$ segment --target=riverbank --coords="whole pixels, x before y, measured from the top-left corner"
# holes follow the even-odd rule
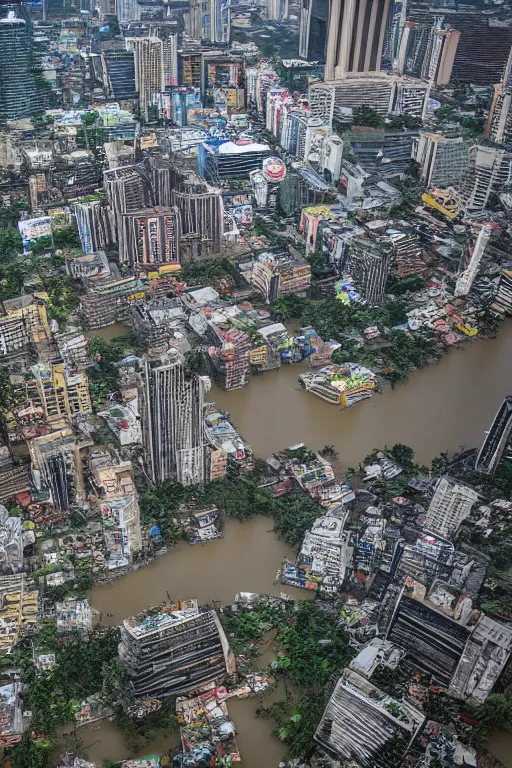
[[[230,519],[225,519],[224,538],[204,545],[190,546],[184,541],[152,563],[108,584],[94,586],[91,596],[91,605],[101,616],[102,623],[111,626],[121,623],[123,619],[136,614],[149,605],[155,605],[166,600],[169,593],[172,598],[195,598],[202,604],[231,604],[237,592],[248,591],[277,595],[283,591],[296,599],[307,599],[314,596],[303,590],[283,586],[273,581],[285,558],[294,559],[296,553],[273,533],[273,518],[255,517],[243,523]]]
[[[377,446],[403,443],[413,448],[420,463],[427,463],[442,451],[456,451],[461,444],[479,446],[504,396],[510,394],[512,375],[512,319],[503,322],[495,339],[473,340],[463,347],[446,353],[440,361],[410,375],[408,383],[399,385],[343,411],[300,388],[297,378],[300,372],[307,369],[307,364],[286,366],[252,378],[246,388],[227,393],[214,385],[208,397],[220,408],[229,412],[239,432],[252,447],[256,456],[264,458],[283,447],[303,441],[313,450],[328,444],[334,445],[339,454],[340,468],[355,466]]]

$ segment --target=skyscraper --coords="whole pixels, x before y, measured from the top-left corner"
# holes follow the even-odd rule
[[[447,476],[442,476],[438,481],[426,515],[425,528],[444,537],[449,537],[456,533],[461,524],[469,514],[472,507],[478,498],[478,494],[474,489],[464,485],[460,485],[453,479]]]
[[[327,36],[327,30],[329,14],[329,0],[301,0],[299,12],[299,21],[300,25],[299,36],[299,56],[314,61],[324,61]]]
[[[116,13],[119,22],[138,21],[141,17],[141,9],[137,1],[138,0],[116,0]]]
[[[172,201],[180,211],[181,223],[181,247],[187,247],[191,255],[197,256],[219,252],[221,247],[223,232],[223,208],[220,190],[206,185],[207,184],[183,184],[179,190],[173,190]]]
[[[154,483],[159,484],[173,478],[184,485],[203,483],[206,478],[206,450],[203,425],[204,383],[200,376],[187,374],[182,357],[175,348],[169,351],[146,359],[144,363],[143,380],[143,406],[142,411],[143,439],[148,472]]]
[[[79,202],[73,206],[82,247],[85,254],[89,254],[96,253],[100,250],[104,250],[110,245],[115,242],[115,234],[111,211],[101,200],[92,200]]]
[[[0,7],[0,121],[29,117],[44,109],[46,105],[47,89],[38,87],[36,76],[33,70],[34,64],[32,57],[32,32],[29,17],[22,3]]]
[[[281,21],[288,18],[289,12],[289,5],[288,0],[267,0],[267,18],[270,20],[274,20]]]
[[[163,62],[164,84],[166,86],[178,85],[178,23],[174,20],[167,20],[151,25],[150,32],[150,36],[156,36],[162,41],[163,53]]]
[[[390,5],[390,0],[331,0],[328,26],[325,74],[325,80],[342,79],[349,73],[380,71],[382,55]]]
[[[135,75],[134,52],[121,49],[112,49],[101,52],[101,57],[104,87],[109,98],[118,99],[134,99],[137,95],[135,84]]]
[[[478,471],[493,475],[494,474],[508,446],[512,432],[512,396],[507,396],[501,405],[494,419],[477,456],[475,463],[475,467]]]
[[[164,208],[159,207],[123,214],[128,226],[132,228],[134,248],[129,254],[131,263],[148,264],[177,264],[179,260],[179,234],[180,230],[179,213],[176,207]]]
[[[115,169],[110,169],[104,172],[104,186],[113,215],[119,247],[119,255],[120,261],[125,262],[130,260],[130,253],[134,246],[131,228],[128,226],[129,222],[124,218],[123,214],[137,211],[150,206],[154,203],[150,178],[143,164],[129,166],[125,166]]]
[[[162,40],[155,36],[149,37],[127,38],[127,47],[134,51],[135,71],[135,83],[139,96],[140,111],[146,121],[149,117],[149,108],[153,101],[153,94],[158,93],[165,90],[164,73],[164,48]]]

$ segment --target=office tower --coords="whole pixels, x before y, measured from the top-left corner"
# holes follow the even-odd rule
[[[486,209],[491,193],[500,191],[504,185],[510,184],[512,179],[512,153],[499,146],[474,145],[469,151],[467,167],[461,176],[458,190],[462,206],[470,214],[481,212]]]
[[[178,25],[177,21],[166,21],[150,25],[150,36],[155,36],[162,40],[163,53],[164,87],[178,85]]]
[[[29,16],[23,3],[9,5],[1,5],[0,10],[0,121],[28,117],[44,110],[47,105],[47,90],[39,86],[33,69],[34,65],[32,50],[32,30]]]
[[[28,441],[29,452],[32,464],[32,474],[33,482],[37,490],[48,493],[54,511],[58,513],[67,513],[73,504],[79,504],[85,500],[85,493],[81,451],[82,447],[69,426],[47,434]]]
[[[455,534],[461,524],[471,512],[471,508],[478,498],[478,493],[472,488],[459,484],[449,476],[443,476],[437,481],[433,497],[428,508],[425,523],[425,529],[447,538]]]
[[[329,0],[301,0],[299,11],[299,56],[311,61],[318,61],[323,62],[325,58],[325,53],[329,12]]]
[[[349,73],[375,72],[381,70],[381,60],[390,5],[390,0],[331,0],[328,27],[325,72],[325,80],[342,79]]]
[[[495,472],[508,445],[512,431],[512,396],[507,396],[501,405],[494,419],[477,456],[475,464],[475,470],[492,475]]]
[[[333,118],[344,114],[340,110],[354,109],[367,106],[384,116],[392,112],[396,114],[408,114],[419,119],[423,117],[428,103],[429,91],[429,84],[416,78],[380,73],[348,75],[345,79],[332,82],[312,83],[309,88],[309,105],[312,116],[320,117],[331,126]]]
[[[450,81],[461,32],[453,28],[443,29],[439,17],[435,17],[424,23],[406,21],[403,26],[396,61],[396,71],[400,74],[406,74],[424,78],[437,85],[447,85]]]
[[[420,131],[415,157],[420,166],[420,177],[426,187],[435,187],[442,188],[459,183],[462,174],[467,166],[469,149],[468,145],[461,136],[453,138],[436,133]]]
[[[121,629],[121,642],[119,646],[119,659],[130,679],[132,695],[136,698],[153,698],[163,699],[197,689],[212,681],[220,684],[227,675],[234,674],[236,668],[234,657],[223,629],[215,611],[200,612],[196,601],[180,602],[175,611],[168,607],[158,615],[139,618],[133,617],[124,620]]]
[[[153,101],[153,94],[158,93],[165,90],[164,75],[164,52],[163,41],[154,37],[127,38],[127,48],[134,51],[135,71],[135,84],[139,97],[140,112],[145,120],[149,120],[149,108]]]
[[[204,482],[206,469],[205,456],[206,451],[203,422],[204,386],[202,379],[196,375],[186,373],[183,357],[174,348],[161,355],[145,358],[143,377],[143,404],[142,408],[143,438],[148,471],[153,482],[160,484],[172,478],[184,485]]]
[[[267,17],[269,20],[282,21],[288,18],[289,12],[289,4],[288,0],[267,0]]]
[[[201,175],[209,182],[217,186],[224,180],[248,179],[251,171],[261,169],[263,160],[269,155],[270,149],[267,144],[249,143],[244,146],[237,145],[230,141],[216,146],[206,143],[199,144],[198,157],[198,168]]]
[[[135,249],[128,254],[131,264],[179,264],[179,240],[180,228],[179,213],[177,207],[163,208],[158,207],[124,214],[126,227],[132,229],[131,241],[135,244]]]
[[[203,184],[183,184],[179,190],[173,190],[172,201],[180,212],[181,230],[180,242],[182,249],[186,247],[190,251],[190,255],[212,254],[220,252],[223,235],[223,206],[220,190],[210,188]]]
[[[501,145],[512,146],[512,116],[511,112],[512,104],[512,88],[501,83],[494,85],[493,97],[485,130],[485,139]]]
[[[346,266],[346,270],[350,275],[358,292],[370,306],[374,306],[383,301],[385,294],[385,289],[390,267],[390,253],[382,246],[377,246],[372,242],[362,238],[354,239],[350,245],[350,254]]]
[[[120,262],[128,262],[134,246],[131,229],[127,226],[128,222],[124,219],[123,214],[145,209],[154,203],[150,177],[146,168],[143,164],[139,164],[104,171],[104,186],[113,215],[117,236]]]
[[[402,764],[411,745],[423,726],[425,719],[424,714],[407,702],[395,700],[364,677],[351,669],[345,669],[330,698],[315,734],[314,739],[325,752],[346,764],[368,768],[394,768]],[[400,713],[400,719],[393,714],[395,707]]]
[[[93,200],[78,203],[73,206],[82,247],[85,254],[92,254],[105,249],[115,242],[115,234],[111,211],[101,200]]]
[[[231,0],[209,0],[209,23],[204,31],[208,34],[204,36],[213,43],[230,43],[231,19]],[[280,0],[285,3],[287,4],[287,0]]]
[[[136,0],[116,0],[116,13],[118,20],[120,23],[140,20],[141,16],[141,8]]]
[[[134,52],[121,49],[110,49],[102,52],[101,57],[102,71],[104,87],[107,97],[115,100],[134,99],[137,97],[137,91],[135,85],[135,71]]]
[[[406,67],[412,67],[411,74],[421,75],[420,69],[435,63],[437,56],[436,49],[441,48],[437,75],[437,84],[445,84],[447,75],[452,82],[473,83],[477,85],[492,85],[500,81],[506,68],[512,44],[512,29],[503,21],[501,8],[487,9],[471,8],[467,5],[459,8],[442,7],[415,2],[407,3],[406,18],[401,26],[400,43],[398,49],[397,62],[403,61],[403,56],[406,52]],[[432,36],[443,35],[449,33],[444,41],[434,41]]]

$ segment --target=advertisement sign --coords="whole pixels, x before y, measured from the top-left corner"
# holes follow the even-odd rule
[[[40,237],[52,237],[52,230],[51,217],[49,216],[39,218],[22,220],[18,222],[18,227],[23,244],[24,253],[28,253],[31,249],[31,247]]]

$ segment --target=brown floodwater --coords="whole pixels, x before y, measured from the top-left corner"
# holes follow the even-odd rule
[[[355,466],[373,449],[402,442],[414,448],[418,461],[426,463],[442,451],[455,451],[460,445],[475,446],[480,443],[503,397],[512,392],[512,321],[506,321],[495,340],[473,341],[461,349],[453,350],[438,363],[411,374],[409,382],[344,411],[299,388],[298,373],[307,366],[289,366],[253,378],[245,389],[225,393],[214,386],[209,398],[231,414],[234,423],[259,457],[267,457],[273,452],[297,442],[305,442],[313,450],[329,444],[336,446],[342,467]],[[181,545],[151,565],[108,585],[94,588],[91,605],[102,614],[104,623],[118,623],[149,605],[165,601],[167,593],[173,598],[196,598],[202,603],[230,603],[237,591],[254,591],[278,594],[282,586],[272,583],[283,559],[294,555],[273,533],[271,519],[255,518],[243,524],[230,520],[226,522],[224,539],[201,546]],[[271,733],[270,722],[255,718],[257,699],[230,703],[230,712],[237,726],[243,763],[246,768],[276,768],[285,753],[283,746]],[[90,732],[90,757],[100,763],[103,758],[118,759],[128,756],[121,733],[109,722]],[[494,737],[490,745],[492,752],[512,768],[501,753],[510,752],[511,735],[503,733]],[[300,598],[311,597],[305,591],[286,588],[287,593]],[[146,753],[162,751],[161,744],[152,744]],[[104,337],[116,327],[111,326],[99,333]],[[108,338],[126,332],[123,325]],[[170,735],[167,746],[175,741],[175,735]]]
[[[114,338],[128,334],[131,330],[129,327],[121,323],[115,323],[113,324],[102,328],[89,330],[84,334],[89,338],[101,337],[108,342]]]
[[[512,321],[508,320],[502,326],[496,339],[475,340],[458,349],[453,349],[437,363],[411,374],[408,383],[397,386],[347,409],[343,410],[300,388],[297,375],[308,366],[287,365],[277,370],[252,377],[248,386],[240,390],[226,393],[214,385],[208,397],[231,414],[233,422],[240,433],[251,445],[256,455],[265,458],[273,452],[299,442],[304,442],[314,451],[328,444],[335,445],[343,468],[354,466],[374,449],[401,442],[414,448],[418,462],[427,463],[442,451],[454,451],[462,444],[475,447],[480,444],[504,396],[512,393]]]
[[[186,543],[181,543],[151,564],[109,584],[95,587],[92,591],[92,607],[102,614],[101,622],[108,625],[118,624],[126,617],[136,614],[149,605],[155,605],[166,600],[168,593],[173,600],[181,598],[195,598],[202,604],[213,604],[214,600],[224,605],[232,603],[236,593],[242,591],[278,594],[283,591],[297,599],[307,599],[313,595],[305,590],[285,587],[273,582],[285,556],[293,559],[294,552],[272,532],[273,522],[271,518],[255,517],[244,523],[232,520],[225,521],[224,538],[207,544],[190,546]]]

